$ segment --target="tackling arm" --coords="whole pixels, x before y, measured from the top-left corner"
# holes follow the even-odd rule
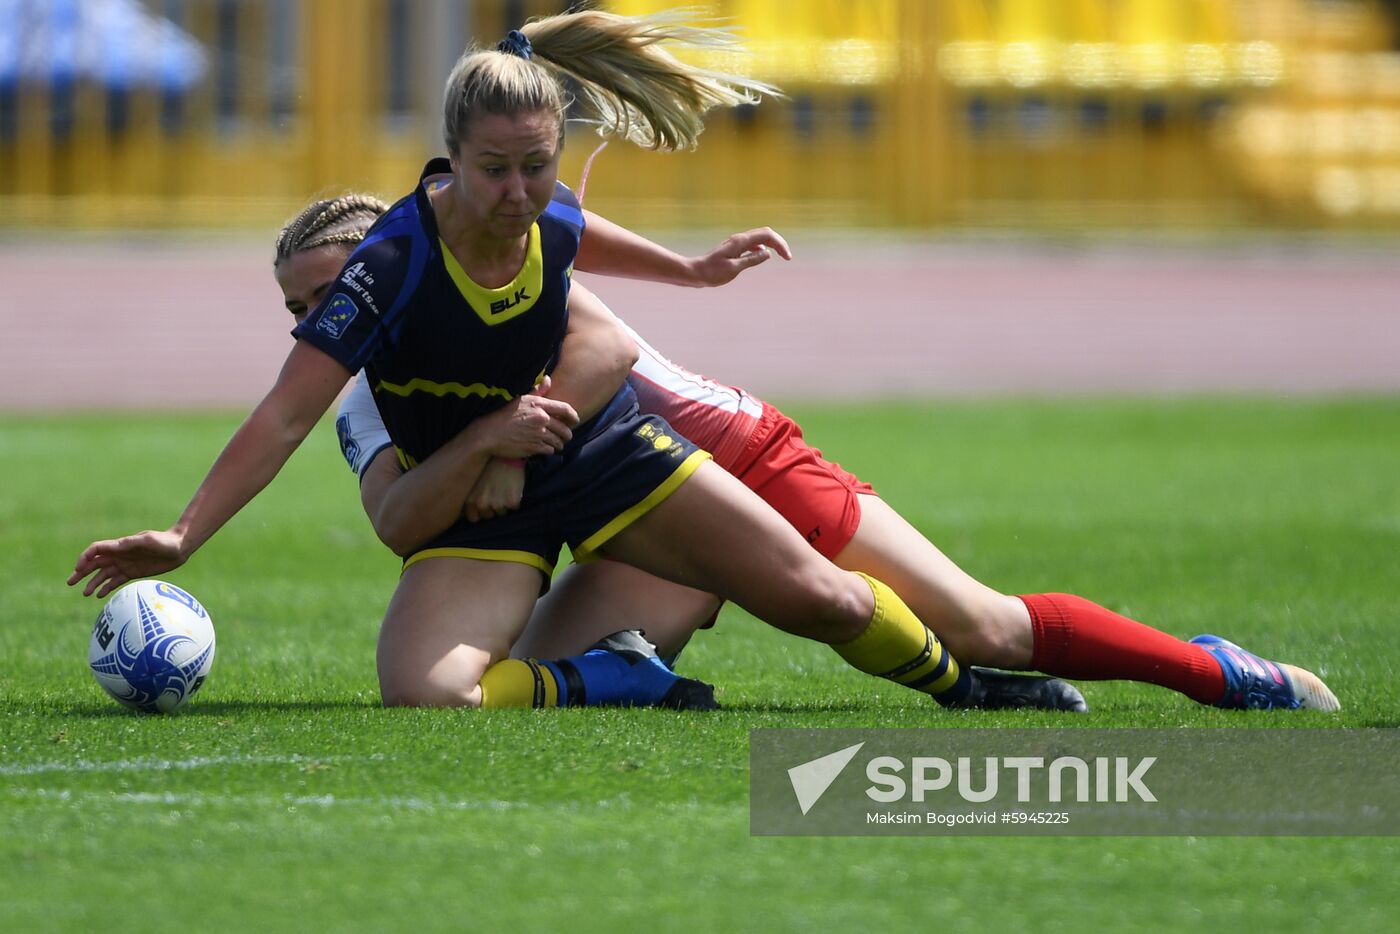
[[[578,424],[578,415],[568,403],[531,394],[519,397],[497,411],[476,420],[413,469],[403,473],[392,450],[381,451],[364,472],[361,482],[361,502],[380,540],[399,556],[408,556],[435,535],[451,527],[463,514],[468,494],[494,458],[520,458],[556,452],[572,437],[572,427]]]
[[[599,412],[618,391],[638,358],[638,348],[613,314],[590,290],[575,281],[570,287],[568,328],[548,394],[550,398],[568,402],[576,409],[581,419],[586,420]]]
[[[411,471],[402,472],[392,451],[382,451],[365,471],[361,483],[362,504],[383,544],[405,557],[456,522],[464,514],[473,521],[505,513],[518,507],[524,480],[522,467],[508,459],[552,453],[570,439],[572,427],[600,411],[617,392],[637,358],[638,349],[607,308],[587,289],[575,283],[571,288],[569,326],[556,369],[534,395],[523,396],[506,407],[476,421]]]

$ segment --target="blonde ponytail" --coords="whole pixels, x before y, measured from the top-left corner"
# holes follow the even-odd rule
[[[777,96],[781,92],[764,82],[687,65],[671,54],[666,47],[734,47],[738,41],[728,28],[686,25],[684,10],[643,17],[627,17],[596,10],[584,10],[534,20],[492,50],[471,50],[459,60],[446,85],[443,133],[450,151],[464,138],[473,115],[478,112],[511,114],[545,110],[557,113],[562,131],[566,100],[560,79],[565,75],[578,83],[580,99],[603,135],[615,134],[647,148],[662,150],[693,149],[704,126],[703,115],[714,107],[757,103],[763,95]]]
[[[582,101],[598,120],[600,135],[616,134],[645,148],[665,150],[693,149],[703,128],[703,115],[712,108],[758,103],[763,95],[778,96],[777,88],[756,80],[695,67],[679,61],[666,47],[733,48],[739,43],[729,28],[685,25],[686,10],[633,18],[592,10],[535,20],[521,30],[533,45],[535,58],[578,81]]]

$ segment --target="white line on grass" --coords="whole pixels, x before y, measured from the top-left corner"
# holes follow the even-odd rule
[[[297,755],[228,755],[229,756],[193,757],[179,760],[149,759],[102,761],[54,761],[0,766],[0,776],[11,776],[50,773],[88,773],[187,770],[230,765],[265,765],[300,764],[343,760],[347,758],[378,758],[377,756],[363,757],[330,756],[316,757]]]
[[[396,796],[386,797],[345,797],[333,795],[288,795],[280,797],[220,793],[208,794],[197,792],[110,792],[41,788],[12,788],[0,790],[0,794],[13,797],[46,799],[64,802],[81,801],[95,801],[112,804],[145,804],[165,806],[248,805],[259,808],[280,807],[304,807],[313,808],[356,807],[380,810],[443,811],[499,811],[524,809],[532,806],[525,802],[490,799],[478,801]],[[599,802],[600,807],[608,802]]]

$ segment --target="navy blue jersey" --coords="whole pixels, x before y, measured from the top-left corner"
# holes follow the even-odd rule
[[[559,183],[552,201],[530,230],[525,263],[513,282],[492,290],[473,283],[440,238],[425,183],[390,208],[375,224],[344,266],[333,290],[292,333],[354,371],[365,368],[377,406],[405,467],[416,466],[470,422],[532,389],[540,377],[554,368],[566,329],[570,277],[583,226],[583,214],[570,189]],[[434,159],[424,168],[423,179],[450,171],[447,159]]]

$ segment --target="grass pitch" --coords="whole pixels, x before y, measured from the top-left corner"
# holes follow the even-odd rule
[[[1073,720],[1038,713],[946,713],[902,690],[849,672],[829,650],[772,632],[733,608],[686,652],[684,670],[716,683],[726,710],[712,715],[610,710],[471,712],[380,709],[372,668],[375,634],[398,564],[374,541],[327,424],[321,427],[272,488],[172,578],[209,606],[220,638],[212,679],[184,713],[169,717],[134,716],[106,698],[85,670],[86,640],[98,604],[62,586],[78,552],[89,540],[171,522],[237,420],[231,417],[0,417],[0,594],[0,927],[16,931],[138,926],[145,930],[922,930],[1391,929],[1400,847],[1392,838],[750,838],[747,805],[747,730],[757,727],[1218,726],[1395,726],[1400,720],[1393,641],[1400,532],[1400,401],[983,403],[855,408],[791,407],[813,442],[863,476],[970,572],[1006,591],[1072,590],[1182,636],[1216,630],[1260,651],[1318,670],[1344,702],[1341,716],[1232,714],[1200,707],[1164,690],[1129,684],[1082,684],[1094,712]],[[1241,782],[1255,769],[1289,767],[1287,762],[1241,762]]]

